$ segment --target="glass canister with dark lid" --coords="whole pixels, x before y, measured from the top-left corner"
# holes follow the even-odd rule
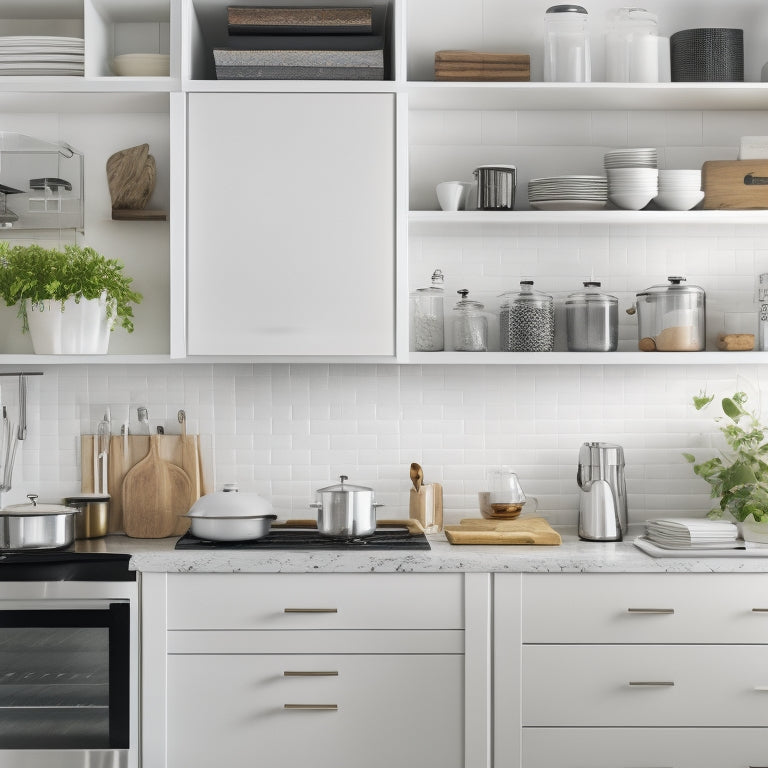
[[[454,351],[477,352],[487,351],[488,343],[488,327],[487,318],[484,313],[484,305],[467,297],[470,292],[466,289],[462,289],[457,292],[461,297],[453,309],[456,314],[453,320],[453,347]]]
[[[512,291],[501,294],[500,325],[500,342],[502,351],[522,352],[537,351],[552,351],[554,347],[555,325],[553,296],[534,290],[532,280],[521,280],[520,291]]]
[[[601,283],[597,281],[583,282],[584,290],[567,295],[565,302],[567,334],[567,347],[569,351],[588,352],[604,352],[615,351],[618,346],[618,298],[600,291]]]
[[[638,327],[639,349],[643,351],[704,351],[706,343],[705,293],[701,287],[693,285],[684,285],[685,277],[671,275],[668,279],[669,285],[656,285],[636,294],[636,308],[638,316]]]

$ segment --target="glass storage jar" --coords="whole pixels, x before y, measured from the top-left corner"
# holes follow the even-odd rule
[[[552,351],[554,347],[555,327],[553,296],[533,290],[533,280],[522,280],[520,284],[520,292],[508,292],[501,294],[500,329],[500,342],[502,351],[522,352],[527,351]]]
[[[457,293],[462,297],[456,304],[453,309],[456,314],[453,321],[453,347],[454,351],[479,352],[487,351],[488,329],[487,318],[483,312],[484,304],[467,298],[469,291],[461,288]]]
[[[669,276],[668,280],[671,285],[655,285],[636,295],[636,308],[638,316],[638,327],[639,349],[643,351],[703,351],[706,345],[705,292],[701,287],[690,285],[682,285],[686,278],[678,276]]]
[[[659,82],[659,73],[658,23],[657,16],[641,8],[619,8],[610,13],[606,36],[606,80],[610,82]]]
[[[547,9],[545,17],[544,68],[544,82],[591,82],[591,57],[588,24],[588,15],[586,9],[578,5],[556,5]]]
[[[436,269],[433,273],[430,287],[417,289],[412,295],[413,338],[415,351],[443,351],[445,347],[444,332],[444,275],[440,269]]]
[[[565,300],[567,339],[567,347],[569,351],[601,352],[616,351],[618,344],[618,299],[614,296],[602,293],[599,289],[602,283],[595,281],[583,282],[584,290],[568,295]]]

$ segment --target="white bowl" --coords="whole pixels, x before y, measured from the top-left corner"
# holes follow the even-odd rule
[[[112,62],[112,71],[119,76],[169,76],[169,55],[163,54],[148,54],[136,53],[115,56]]]
[[[656,194],[655,190],[650,192],[641,192],[609,193],[609,198],[612,203],[618,207],[627,210],[640,210],[653,200]]]
[[[685,211],[693,208],[704,199],[705,193],[700,190],[695,190],[690,192],[672,191],[661,192],[653,199],[657,206],[665,210]]]

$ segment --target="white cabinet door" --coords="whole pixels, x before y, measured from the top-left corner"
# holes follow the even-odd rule
[[[463,655],[241,655],[223,655],[172,655],[168,657],[168,768],[252,768],[259,765],[268,768],[395,768],[410,766],[428,768],[464,768]]]
[[[395,355],[395,261],[394,96],[390,94],[299,94],[191,93],[188,108],[188,239],[187,352],[191,355]]]

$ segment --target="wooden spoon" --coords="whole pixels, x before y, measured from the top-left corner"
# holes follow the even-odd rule
[[[421,486],[423,481],[423,471],[421,467],[418,463],[412,463],[410,466],[410,478],[416,491],[419,492]]]

